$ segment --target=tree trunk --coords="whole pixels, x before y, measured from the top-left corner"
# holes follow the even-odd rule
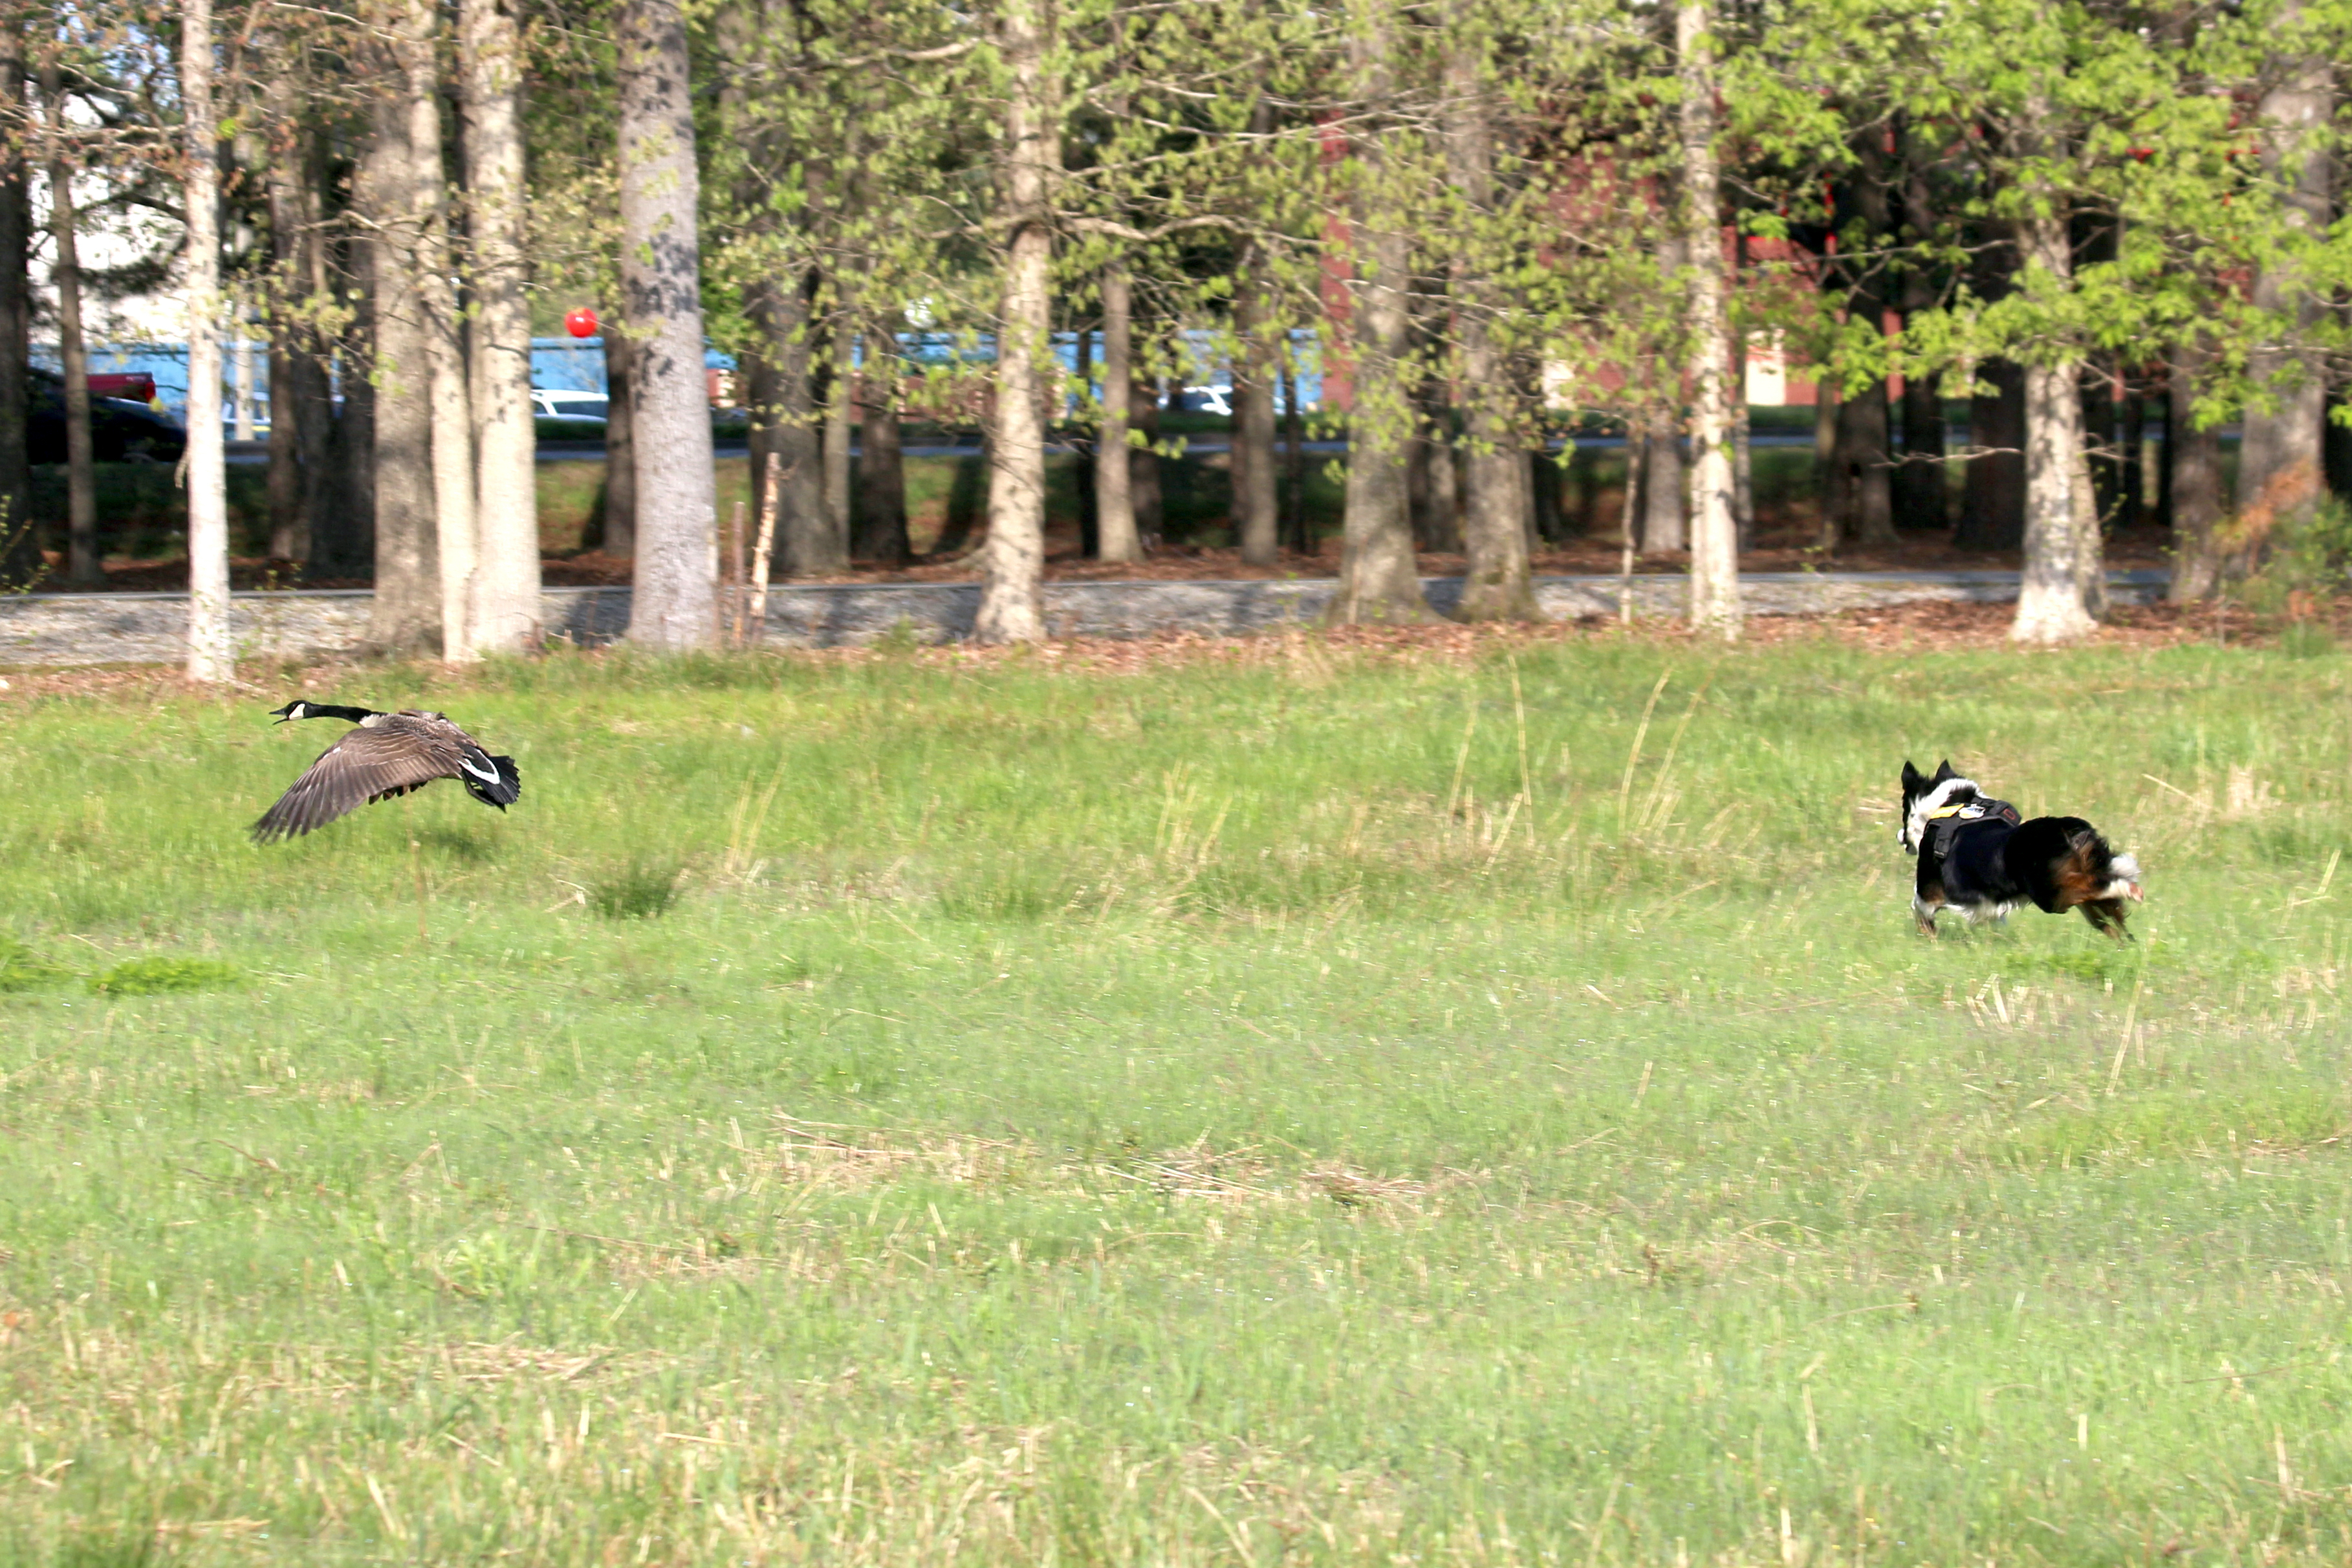
[[[1003,0],[999,46],[1010,81],[1004,110],[1000,218],[1009,235],[997,343],[997,373],[992,421],[988,537],[983,549],[982,596],[973,628],[976,639],[985,643],[1031,642],[1045,637],[1042,584],[1045,520],[1044,393],[1052,363],[1050,337],[1052,240],[1049,221],[1053,180],[1059,168],[1060,82],[1055,78],[1054,0]]]
[[[2030,364],[2025,372],[2026,510],[2023,572],[2011,638],[2028,644],[2053,644],[2079,640],[2095,628],[2085,594],[2084,543],[2089,496],[2088,474],[2083,449],[2078,363],[2071,359],[2053,364]],[[2045,270],[2062,289],[2073,272],[2068,224],[2063,213],[2022,219],[2021,236],[2027,268]]]
[[[1466,574],[1459,614],[1465,620],[1541,620],[1532,590],[1528,540],[1534,501],[1530,458],[1520,447],[1513,419],[1518,390],[1494,340],[1493,322],[1501,304],[1491,280],[1469,260],[1458,260],[1452,276],[1458,312],[1454,329],[1461,345],[1466,443],[1463,529]],[[1474,0],[1454,0],[1454,29],[1445,64],[1447,108],[1444,129],[1448,180],[1474,215],[1487,216],[1493,205],[1495,134],[1486,94],[1486,38],[1477,28]]]
[[[846,301],[838,301],[836,307],[845,316],[833,333],[822,446],[823,500],[827,517],[838,535],[849,538],[853,530],[853,443],[856,411],[856,395],[860,335],[848,317]]]
[[[747,311],[759,340],[756,358],[761,384],[751,388],[755,517],[772,504],[777,520],[774,550],[780,576],[837,575],[849,564],[845,531],[836,527],[824,495],[824,460],[813,386],[814,303],[804,278],[791,275],[782,279],[760,279],[747,289]],[[777,495],[768,499],[766,458],[775,457]]]
[[[2104,523],[2092,469],[2089,437],[2078,431],[2074,468],[2075,582],[2085,613],[2095,621],[2105,618],[2108,609],[2104,557]],[[2079,390],[2082,367],[2077,363],[2074,371]]]
[[[374,348],[374,315],[368,239],[356,234],[345,240],[337,268],[337,295],[350,315],[336,342],[334,365],[340,405],[329,430],[327,483],[305,576],[311,583],[339,583],[369,575],[374,550],[373,454],[375,393],[372,374]],[[355,187],[364,176],[354,171]]]
[[[1165,519],[1160,456],[1158,449],[1162,409],[1160,378],[1140,369],[1131,354],[1128,384],[1128,427],[1141,441],[1128,447],[1129,489],[1138,538],[1136,559],[1140,559],[1163,541]]]
[[[954,560],[965,551],[983,509],[988,473],[992,467],[985,437],[978,453],[971,458],[956,457],[941,531],[925,559],[941,561]]]
[[[2128,384],[2121,405],[2122,429],[2119,441],[2121,489],[2117,524],[2118,529],[2138,528],[2147,515],[2147,402],[2141,386]]]
[[[616,12],[622,288],[633,343],[636,530],[630,641],[656,649],[677,650],[710,647],[718,635],[716,503],[698,261],[698,188],[687,40],[677,0],[623,0]]]
[[[1283,374],[1283,449],[1284,491],[1296,548],[1303,555],[1312,557],[1318,553],[1318,542],[1307,512],[1305,426],[1296,370],[1286,353]]]
[[[1895,472],[1895,503],[1897,524],[1906,528],[1942,530],[1949,526],[1944,460],[1946,447],[1942,407],[1933,378],[1922,375],[1906,376],[1901,400],[1904,458]]]
[[[1095,447],[1082,446],[1073,469],[1079,525],[1079,554],[1082,559],[1098,559],[1099,544],[1096,500],[1097,459]],[[1073,422],[1084,416],[1084,402],[1095,394],[1095,332],[1082,322],[1074,331],[1073,387],[1077,406],[1073,409]]]
[[[13,136],[0,136],[0,592],[32,586],[44,569],[29,504],[30,474],[27,447],[30,300],[27,258],[31,234],[29,191],[22,144]],[[0,121],[14,122],[21,117],[26,31],[20,16],[0,30]]]
[[[1427,538],[1427,550],[1446,554],[1463,554],[1461,466],[1450,424],[1451,411],[1442,400],[1443,388],[1433,384],[1426,391],[1421,435],[1415,443],[1423,481],[1421,502],[1425,510],[1425,521],[1418,531]]]
[[[269,530],[267,553],[271,559],[299,563],[307,561],[310,552],[309,517],[304,505],[304,423],[299,412],[310,397],[309,369],[299,340],[302,330],[298,301],[289,299],[278,301],[269,313],[268,354],[270,419],[266,443],[266,492]]]
[[[1727,642],[1738,639],[1741,624],[1733,475],[1730,458],[1732,343],[1722,251],[1711,9],[1708,0],[1681,0],[1675,11],[1681,99],[1682,183],[1685,205],[1685,248],[1691,280],[1689,305],[1695,362],[1686,376],[1692,390],[1691,437],[1693,453],[1690,620],[1695,631]]]
[[[268,555],[275,560],[307,563],[313,552],[313,532],[321,522],[328,500],[327,449],[333,413],[319,318],[326,287],[320,189],[323,175],[318,137],[303,119],[305,81],[298,67],[275,72],[267,84],[266,98],[271,133],[264,182],[268,218],[271,271],[268,288],[270,423],[268,449]],[[236,364],[240,380],[249,381],[250,353],[240,319]],[[249,385],[239,387],[239,401],[249,404]],[[250,438],[240,413],[240,439]]]
[[[1643,490],[1638,549],[1644,554],[1686,550],[1685,506],[1688,475],[1682,447],[1670,413],[1654,411],[1644,423],[1643,449]]]
[[[1816,499],[1816,547],[1824,550],[1833,549],[1838,542],[1846,509],[1846,470],[1839,450],[1839,399],[1837,387],[1826,366],[1821,367],[1815,389],[1812,476]]]
[[[2175,539],[2173,574],[2168,595],[2173,603],[2195,603],[2212,597],[2223,584],[2226,564],[2218,534],[2222,514],[2220,434],[2217,426],[2198,427],[2193,407],[2211,350],[2195,340],[2177,349],[2168,372],[2168,439],[2169,499]]]
[[[865,335],[866,369],[861,384],[860,458],[857,466],[857,556],[886,565],[902,565],[910,556],[899,402],[901,383],[895,335],[880,323]]]
[[[433,500],[440,585],[442,658],[459,663],[478,658],[473,640],[473,605],[478,560],[471,398],[465,356],[465,325],[451,274],[454,263],[443,144],[436,41],[438,9],[428,0],[408,0],[400,32],[409,121],[410,167],[413,180],[408,227],[415,245],[420,321],[425,340]]]
[[[1841,520],[1841,535],[1858,544],[1884,547],[1895,542],[1891,485],[1890,437],[1885,382],[1876,379],[1839,404],[1838,458],[1845,476],[1842,492],[1845,509]]]
[[[270,558],[305,563],[313,556],[313,531],[326,503],[326,451],[331,418],[331,395],[315,319],[318,300],[309,287],[308,254],[318,243],[303,197],[301,170],[288,174],[273,167],[269,182],[273,247],[278,265],[269,319],[268,348],[270,424],[267,447]]]
[[[1139,559],[1140,548],[1131,486],[1133,468],[1128,437],[1133,396],[1131,283],[1123,263],[1115,261],[1104,269],[1099,283],[1102,307],[1101,416],[1097,440],[1095,494],[1098,560],[1124,564]]]
[[[1404,214],[1396,210],[1383,144],[1387,127],[1375,123],[1354,145],[1358,179],[1350,216],[1350,245],[1356,278],[1349,331],[1354,405],[1349,412],[1341,555],[1338,590],[1325,616],[1332,624],[1426,621],[1433,617],[1420,586],[1411,530],[1406,451],[1413,420],[1404,362],[1408,331],[1411,242]],[[1384,116],[1393,91],[1393,39],[1383,10],[1370,5],[1351,9],[1350,58],[1359,115]]]
[[[2265,257],[2253,279],[2251,303],[2273,324],[2248,355],[2247,374],[2254,388],[2244,411],[2236,500],[2241,526],[2256,553],[2274,531],[2305,523],[2326,493],[2322,454],[2326,384],[2305,347],[2323,310],[2292,247],[2309,243],[2330,221],[2331,160],[2323,140],[2330,117],[2331,71],[2325,58],[2306,57],[2276,62],[2282,78],[2261,100],[2264,177],[2281,191],[2287,237]],[[2280,25],[2299,27],[2305,18],[2300,0],[2284,7]]]
[[[1894,505],[1897,527],[1940,530],[1950,526],[1944,414],[1937,382],[1934,376],[1906,374],[1901,400],[1903,461],[1895,475]],[[1937,231],[1937,214],[1925,160],[1929,155],[1907,121],[1904,126],[1901,195],[1904,222],[1915,239],[1923,240]],[[1906,324],[1937,306],[1936,281],[1926,266],[1914,262],[1903,267],[1898,301]]]
[[[1895,542],[1888,401],[1885,381],[1878,378],[1843,396],[1839,407],[1838,458],[1843,472],[1838,525],[1843,539],[1864,546],[1884,548]],[[1884,243],[1893,236],[1888,167],[1884,128],[1874,126],[1857,133],[1852,143],[1856,156],[1851,177],[1839,188],[1840,206],[1851,210],[1874,244]],[[1839,268],[1847,289],[1846,305],[1849,316],[1882,334],[1888,306],[1877,272],[1865,266]]]
[[[2092,513],[2103,530],[2115,526],[2121,508],[2123,484],[2116,426],[2119,406],[2112,378],[2103,367],[2092,366],[2081,376],[2085,468],[2092,487]]]
[[[187,230],[184,288],[189,321],[189,386],[185,457],[190,590],[187,677],[200,683],[226,683],[234,678],[222,396],[219,199],[212,83],[215,47],[211,0],[184,0],[182,10],[181,95],[184,114],[184,200]]]
[[[607,417],[605,442],[605,474],[602,501],[601,551],[609,556],[628,557],[635,553],[635,389],[634,344],[617,321],[607,321],[602,330],[602,344],[606,383]]]
[[[2023,367],[2009,361],[1991,361],[1978,366],[1976,379],[1995,388],[1991,395],[1971,395],[1969,442],[1978,454],[1968,458],[1962,513],[1953,541],[1959,549],[1990,552],[2021,548],[2025,531],[2025,386]]]
[[[1237,271],[1233,317],[1237,343],[1233,379],[1233,436],[1230,449],[1235,535],[1244,564],[1269,567],[1278,560],[1280,524],[1275,450],[1276,354],[1268,333],[1268,286],[1256,246],[1246,246]],[[1271,110],[1262,106],[1259,118],[1269,132],[1272,126]]]
[[[105,582],[97,521],[87,353],[82,323],[76,212],[57,49],[47,49],[41,65],[42,92],[50,141],[48,168],[53,278],[57,288],[59,353],[62,374],[68,492],[68,582],[78,587],[100,587]]]
[[[1423,621],[1431,617],[1418,578],[1411,526],[1407,452],[1411,414],[1400,370],[1405,342],[1408,237],[1383,219],[1378,230],[1360,217],[1356,226],[1360,285],[1353,303],[1351,370],[1354,394],[1346,472],[1339,587],[1328,616],[1334,624]]]
[[[469,637],[476,652],[520,652],[538,645],[542,617],[530,355],[524,141],[521,129],[521,44],[512,0],[459,0],[458,25],[465,104],[464,134],[472,251],[470,318],[478,557]]]
[[[1685,508],[1688,498],[1688,477],[1679,437],[1679,389],[1670,381],[1654,395],[1660,400],[1646,422],[1642,520],[1639,548],[1644,554],[1684,551],[1689,544]],[[1656,259],[1660,279],[1671,285],[1685,263],[1686,238],[1683,234],[1669,234],[1658,241]]]
[[[373,437],[371,467],[373,483],[374,584],[369,642],[392,654],[407,654],[437,647],[441,637],[440,598],[432,477],[428,353],[418,294],[416,258],[404,227],[415,189],[407,106],[389,91],[373,102],[373,128],[358,175],[355,204],[370,223],[356,247],[363,256],[373,319]]]
[[[1969,444],[1976,453],[1967,460],[1961,513],[1953,536],[1957,548],[1986,552],[2015,550],[2023,544],[2026,513],[2026,416],[2023,365],[2008,360],[1991,360],[1975,366],[1975,382],[1992,388],[1990,395],[1971,391]],[[2014,227],[2005,221],[1989,222],[1977,230],[1969,283],[1979,299],[1995,302],[2012,292],[2018,262]]]
[[[1751,411],[1747,397],[1746,353],[1742,344],[1732,373],[1733,400],[1732,455],[1734,507],[1737,549],[1743,551],[1753,549],[1756,543],[1757,523],[1753,478]]]

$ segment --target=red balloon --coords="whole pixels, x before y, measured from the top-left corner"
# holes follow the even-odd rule
[[[564,318],[564,325],[569,334],[574,338],[584,339],[597,335],[600,324],[595,310],[583,307],[570,311]]]

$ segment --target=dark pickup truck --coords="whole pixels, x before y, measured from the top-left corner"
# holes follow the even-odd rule
[[[136,401],[95,395],[90,399],[93,458],[100,462],[152,461],[177,463],[185,447],[185,430],[179,422]],[[34,465],[64,463],[67,458],[64,382],[60,374],[37,367],[30,374],[26,431],[28,459]]]

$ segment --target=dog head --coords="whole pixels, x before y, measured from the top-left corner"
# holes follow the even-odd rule
[[[1959,787],[1974,793],[1975,784],[1960,776],[1947,759],[1942,761],[1934,775],[1923,775],[1907,759],[1903,767],[1898,840],[1905,852],[1916,855],[1923,833],[1926,811],[1947,803]]]

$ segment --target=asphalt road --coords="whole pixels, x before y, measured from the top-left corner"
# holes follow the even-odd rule
[[[603,446],[564,444],[560,447],[541,447],[539,456],[540,462],[601,461],[606,456]],[[944,458],[976,454],[982,449],[976,442],[952,445],[912,445],[902,447],[903,456],[913,458]],[[1758,447],[1810,447],[1813,442],[1810,433],[1765,432],[1751,436],[1751,446]],[[1184,437],[1187,455],[1216,454],[1230,451],[1230,439]],[[1346,453],[1349,445],[1344,440],[1309,440],[1303,445],[1308,454],[1335,455]],[[1625,444],[1622,437],[1577,437],[1576,446],[1588,449],[1618,449]],[[746,445],[722,442],[714,448],[715,457],[724,458],[749,456]],[[1048,452],[1072,453],[1078,449],[1062,442],[1048,445]],[[260,457],[245,458],[233,454],[229,461],[257,461]],[[1287,443],[1277,443],[1277,449],[1287,450]],[[863,449],[853,444],[853,457]],[[1556,441],[1551,449],[1561,449]]]

